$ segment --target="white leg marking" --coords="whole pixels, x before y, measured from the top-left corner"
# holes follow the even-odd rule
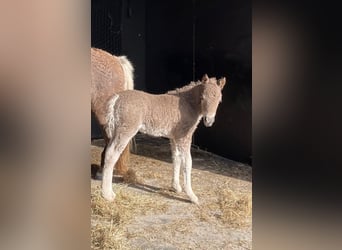
[[[182,190],[181,186],[179,182],[180,171],[181,163],[181,156],[179,151],[176,146],[174,142],[171,142],[173,159],[174,170],[173,174],[172,185],[173,189],[178,193],[180,193]]]
[[[190,151],[190,147],[185,154],[184,169],[184,173],[185,191],[192,203],[199,204],[198,199],[198,198],[193,192],[191,185],[191,176],[192,164],[192,160]]]
[[[112,182],[113,174],[113,170],[116,163],[122,151],[123,146],[118,148],[114,141],[113,141],[108,144],[108,145],[106,149],[105,156],[104,166],[103,170],[102,189],[102,195],[105,199],[109,201],[113,201],[115,198],[115,194],[113,191]]]
[[[113,191],[112,182],[113,173],[113,169],[119,157],[127,145],[130,140],[136,133],[125,133],[121,130],[116,129],[114,137],[108,144],[106,149],[105,156],[103,172],[102,187],[102,195],[106,200],[111,201],[115,200],[115,195]]]
[[[113,173],[113,169],[117,160],[118,160],[120,153],[115,150],[113,143],[112,143],[106,147],[105,158],[103,171],[102,188],[102,195],[105,199],[109,201],[113,201],[115,199],[115,195],[113,191],[112,182]]]

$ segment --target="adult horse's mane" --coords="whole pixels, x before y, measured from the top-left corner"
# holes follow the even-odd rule
[[[178,95],[182,93],[186,92],[197,86],[202,84],[204,82],[200,81],[196,81],[198,82],[191,81],[189,84],[184,86],[180,88],[177,88],[173,90],[168,91],[166,94],[174,95]],[[217,80],[214,76],[213,78],[209,78],[209,82],[212,83],[217,83]]]

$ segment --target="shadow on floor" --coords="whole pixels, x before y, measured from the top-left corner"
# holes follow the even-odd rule
[[[241,163],[233,161],[206,151],[200,150],[195,146],[191,148],[191,152],[193,163],[193,168],[206,171],[209,171],[213,173],[227,176],[245,181],[252,182],[252,167],[246,164]],[[135,150],[134,154],[142,156],[169,163],[173,163],[172,162],[171,150],[169,140],[165,138],[157,138],[148,136],[141,134],[137,134],[134,139],[135,141]],[[97,140],[92,142],[92,145],[100,146],[103,147],[104,145],[103,140]]]

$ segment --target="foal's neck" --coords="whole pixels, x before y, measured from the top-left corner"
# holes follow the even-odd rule
[[[190,106],[196,114],[200,115],[201,113],[201,98],[203,90],[203,88],[202,84],[198,84],[200,85],[195,86],[187,91],[180,93],[180,97],[184,99]]]

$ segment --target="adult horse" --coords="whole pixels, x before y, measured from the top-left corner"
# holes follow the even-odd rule
[[[108,102],[113,95],[121,91],[134,89],[133,77],[134,69],[130,61],[124,56],[115,56],[103,50],[95,48],[91,48],[91,109],[102,129],[102,133],[106,144],[101,156],[101,166],[103,166],[104,160],[104,155],[108,142],[108,138],[104,130],[106,123],[106,115],[108,112]],[[116,173],[120,175],[124,175],[128,169],[130,151],[128,144],[123,151],[115,166]]]

